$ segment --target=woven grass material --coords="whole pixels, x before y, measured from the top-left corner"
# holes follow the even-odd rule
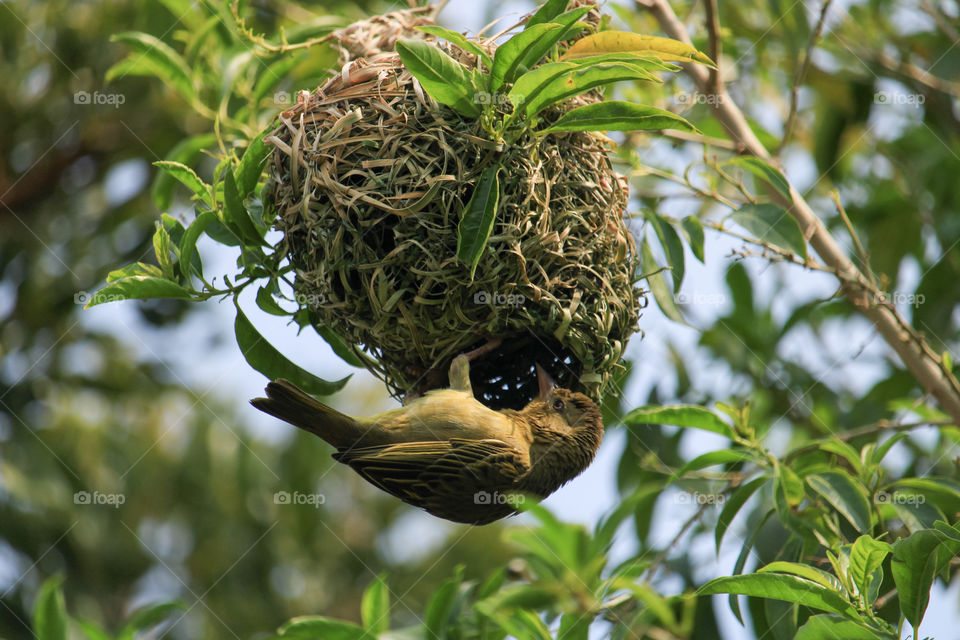
[[[339,52],[338,64],[342,67],[354,59],[367,58],[385,52],[394,52],[397,39],[413,37],[435,42],[434,37],[417,30],[417,26],[434,25],[437,13],[442,9],[442,5],[435,4],[430,6],[403,10],[384,15],[373,16],[368,19],[354,23],[333,33]]]
[[[503,343],[471,362],[471,378],[477,397],[493,408],[521,408],[538,393],[533,363],[545,366],[561,385],[599,398],[636,327],[645,295],[636,285],[636,250],[622,217],[629,193],[625,179],[613,172],[603,137],[582,133],[523,138],[507,149],[490,141],[479,124],[430,99],[393,52],[351,62],[309,97],[281,115],[282,124],[268,139],[276,148],[272,157],[272,203],[277,213],[275,225],[285,235],[281,247],[294,267],[298,300],[311,307],[320,323],[366,351],[376,361],[369,366],[397,396],[447,385],[446,374],[451,358],[498,338]],[[493,162],[502,164],[500,204],[493,233],[471,280],[469,268],[457,259],[457,226],[479,173]],[[548,120],[598,97],[594,95],[571,101],[547,116]],[[451,47],[448,52],[469,64],[474,58]]]

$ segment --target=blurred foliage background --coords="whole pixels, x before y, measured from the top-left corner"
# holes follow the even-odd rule
[[[209,134],[213,126],[168,87],[130,73],[105,84],[105,72],[129,53],[110,34],[134,30],[150,33],[180,50],[200,30],[223,30],[222,42],[231,41],[229,8],[218,3],[144,0],[0,3],[0,250],[0,637],[28,639],[31,604],[43,579],[60,572],[71,612],[114,629],[134,606],[179,597],[190,610],[170,631],[171,637],[254,637],[294,616],[315,613],[359,621],[361,593],[377,575],[388,573],[396,626],[414,624],[434,591],[462,564],[466,579],[482,580],[515,557],[517,547],[498,542],[511,521],[477,529],[441,526],[431,544],[415,534],[389,538],[401,528],[408,508],[370,490],[346,468],[335,468],[323,443],[299,433],[284,441],[263,437],[246,426],[252,414],[228,388],[197,388],[169,359],[162,342],[193,323],[223,321],[208,308],[175,301],[129,302],[131,326],[148,349],[137,348],[108,325],[83,318],[84,295],[120,264],[149,259],[157,211],[149,192],[156,162],[185,140]],[[957,3],[867,1],[838,4],[831,13],[800,91],[796,130],[781,154],[786,172],[844,243],[850,237],[828,194],[836,189],[886,290],[938,352],[958,353],[960,257],[960,106],[960,23]],[[632,376],[611,416],[648,402],[750,405],[751,419],[779,451],[814,438],[878,422],[938,419],[919,386],[848,303],[837,297],[830,276],[745,256],[738,243],[708,231],[706,267],[689,267],[685,310],[696,329],[670,323],[652,308],[641,322],[647,335],[631,344]],[[652,583],[672,594],[702,585],[704,548],[693,541],[713,533],[715,510],[690,523],[672,548],[667,544],[695,510],[661,487],[669,473],[701,450],[683,429],[636,424],[616,425],[617,491],[642,497],[632,504],[633,526],[621,529],[617,543],[634,555],[662,559]],[[770,149],[780,146],[793,81],[817,20],[819,5],[753,1],[720,4],[726,77],[733,95]],[[400,7],[386,3],[257,1],[247,7],[251,28],[269,34],[313,24],[320,30]],[[956,430],[930,428],[900,442],[890,464],[898,476],[956,476]],[[716,206],[648,175],[635,177],[636,208],[712,219]],[[709,135],[725,136],[685,79],[678,76],[664,90],[624,89],[679,112]],[[628,138],[646,164],[676,172],[703,159],[701,146],[680,140],[655,142]],[[317,86],[334,58],[319,49],[296,53],[276,89],[289,92]],[[606,9],[637,33],[659,33],[655,21],[637,5],[624,1]],[[754,564],[773,560],[789,536],[776,518],[766,521]],[[272,496],[280,489],[328,496],[318,508],[279,509]],[[120,506],[78,504],[75,493],[124,495]],[[484,17],[532,9],[528,4],[489,2]],[[767,507],[756,502],[734,532],[753,529]],[[721,634],[715,624],[698,624],[688,637],[751,637]],[[702,7],[675,2],[678,13],[702,25]],[[460,31],[458,3],[451,3],[439,21]],[[348,384],[341,406],[360,414],[363,408]],[[183,192],[169,210],[190,211]],[[718,615],[705,603],[696,619]]]

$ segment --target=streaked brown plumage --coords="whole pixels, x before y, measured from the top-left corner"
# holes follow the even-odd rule
[[[450,389],[431,391],[406,406],[369,418],[353,418],[322,404],[286,380],[271,381],[266,389],[267,397],[251,400],[254,407],[322,438],[337,449],[333,458],[351,467],[377,487],[442,519],[477,525],[486,524],[515,512],[514,494],[530,493],[542,499],[579,474],[591,463],[600,444],[603,430],[601,414],[596,404],[585,395],[558,388],[538,364],[540,395],[520,411],[489,409],[474,398],[468,376],[469,359],[460,355],[450,366]]]

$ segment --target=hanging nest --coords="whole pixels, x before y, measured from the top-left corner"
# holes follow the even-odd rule
[[[534,364],[542,364],[561,385],[599,398],[636,327],[645,296],[637,286],[636,247],[622,217],[629,196],[626,180],[613,171],[604,138],[586,132],[522,138],[507,148],[490,141],[478,122],[432,100],[391,51],[348,62],[341,72],[280,116],[282,124],[268,139],[275,147],[271,163],[272,185],[267,198],[276,212],[275,227],[285,234],[281,247],[294,268],[298,302],[309,308],[315,321],[371,355],[368,366],[398,396],[446,386],[448,364],[456,355],[480,348],[470,367],[476,397],[493,408],[520,408],[538,393]],[[474,274],[457,257],[457,227],[480,173],[494,162],[501,163],[499,206],[495,226]],[[545,114],[547,121],[599,97],[589,93]],[[468,66],[476,64],[474,57],[448,45],[446,51]]]

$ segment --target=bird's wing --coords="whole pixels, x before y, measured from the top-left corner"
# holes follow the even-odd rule
[[[529,468],[519,450],[501,441],[490,439],[480,440],[452,439],[448,441],[415,442],[342,450],[334,455],[334,459],[349,465],[372,484],[410,504],[423,508],[436,515],[461,522],[477,522],[482,518],[474,517],[474,512],[483,511],[486,498],[481,497],[479,504],[475,496],[478,492],[508,491]],[[501,517],[513,511],[512,506],[500,504]]]

